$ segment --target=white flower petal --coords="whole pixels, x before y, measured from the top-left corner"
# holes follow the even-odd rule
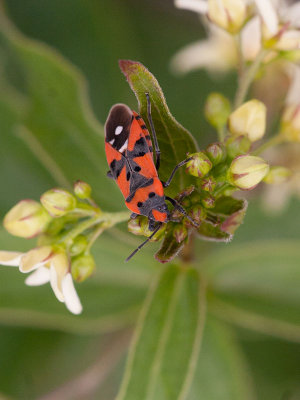
[[[32,271],[38,268],[48,262],[49,262],[50,258],[52,255],[52,247],[50,246],[40,246],[42,247],[37,247],[29,251],[21,258],[19,268],[21,273],[27,273]]]
[[[205,68],[212,71],[222,72],[232,68],[236,60],[236,54],[234,42],[231,36],[219,29],[215,32],[208,39],[195,42],[185,47],[174,55],[171,61],[171,69],[176,74],[184,74],[197,69]]]
[[[60,302],[64,302],[64,297],[62,292],[59,287],[58,280],[58,276],[55,268],[53,264],[51,264],[50,269],[50,284],[55,295]]]
[[[274,35],[278,32],[278,17],[275,9],[271,0],[254,0],[258,9],[259,12],[263,20],[271,34]]]
[[[208,12],[208,6],[207,1],[201,0],[175,0],[174,3],[177,8],[190,10],[201,14],[204,14]]]
[[[50,269],[43,266],[41,266],[27,277],[25,281],[25,284],[29,286],[39,286],[48,283],[50,280]]]
[[[64,297],[66,306],[71,313],[75,314],[80,314],[82,311],[82,306],[79,298],[76,291],[71,274],[72,273],[69,273],[63,278],[62,283],[62,290]]]
[[[241,32],[241,40],[242,50],[244,57],[247,61],[254,60],[261,48],[261,25],[260,20],[258,16],[256,16],[248,22]]]
[[[293,5],[289,7],[288,7],[284,10],[281,13],[283,20],[290,23],[292,27],[296,27],[300,28],[300,3],[298,2]]]
[[[300,104],[300,67],[293,64],[291,64],[290,67],[290,73],[292,80],[292,82],[289,89],[286,100],[286,103],[291,104]]]
[[[13,266],[18,267],[22,256],[23,256],[24,253],[19,252],[7,251],[0,251],[0,265],[11,266]]]

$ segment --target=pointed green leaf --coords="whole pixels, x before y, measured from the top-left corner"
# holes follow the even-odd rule
[[[194,139],[188,131],[177,122],[170,112],[162,91],[157,80],[141,63],[127,60],[120,60],[120,67],[127,79],[138,100],[140,114],[148,125],[147,110],[147,103],[145,94],[147,91],[150,95],[152,110],[152,117],[156,132],[161,152],[161,162],[160,177],[164,182],[168,179],[174,167],[180,162],[187,158],[187,153],[193,153],[197,151],[197,146]],[[177,172],[168,191],[170,195],[174,196],[191,182],[191,177],[185,173],[184,168],[180,168]]]
[[[300,275],[299,261],[300,257],[299,242],[281,241],[254,242],[239,246],[231,246],[216,253],[208,259],[207,272],[211,280],[211,284],[214,295],[211,299],[211,309],[219,316],[229,321],[248,328],[294,341],[300,342],[300,293],[299,289]]]
[[[193,376],[202,337],[202,330],[205,313],[205,292],[197,271],[192,269],[186,269],[171,265],[161,271],[157,280],[152,284],[140,316],[128,358],[125,374],[117,400],[163,400],[186,399]]]
[[[205,326],[201,351],[201,355],[199,359],[194,379],[188,400],[253,400],[255,397],[249,369],[243,353],[235,336],[230,328],[210,317]]]

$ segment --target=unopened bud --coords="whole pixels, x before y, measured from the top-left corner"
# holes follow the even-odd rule
[[[136,218],[132,219],[129,220],[128,225],[128,231],[136,235],[144,235],[145,228],[148,222],[147,223],[147,218],[143,216],[137,216]]]
[[[264,178],[264,182],[268,184],[280,184],[284,182],[290,177],[292,173],[290,169],[280,166],[275,166],[271,167],[268,173]]]
[[[228,155],[230,158],[234,158],[242,154],[246,153],[250,150],[251,144],[250,140],[246,136],[242,136],[234,137],[236,136],[231,136],[227,138],[226,143],[226,147]]]
[[[186,227],[183,225],[177,224],[179,225],[176,225],[173,231],[173,234],[177,242],[177,243],[181,243],[187,236],[188,235],[188,231]]]
[[[281,122],[281,133],[286,140],[292,142],[300,142],[300,105],[298,104],[290,104],[284,110]]]
[[[6,230],[11,234],[17,236],[26,238],[30,238],[35,236],[41,233],[46,229],[48,225],[51,220],[51,217],[46,210],[42,207],[40,203],[30,199],[28,200],[23,200],[18,203],[6,214],[4,219],[3,224]]]
[[[204,197],[203,197],[201,201],[202,203],[205,208],[213,208],[215,205],[215,198],[209,194]]]
[[[209,123],[213,126],[219,131],[226,125],[229,115],[231,111],[231,106],[229,100],[221,94],[217,93],[211,93],[208,97],[206,101],[205,108],[205,116]]]
[[[202,152],[198,152],[200,153],[195,153],[190,156],[192,156],[192,160],[190,160],[187,164],[187,172],[192,175],[198,177],[203,177],[208,174],[212,167],[212,164],[208,157]]]
[[[208,0],[208,16],[211,21],[220,27],[226,30],[231,33],[235,33],[239,31],[242,27],[245,22],[247,15],[247,8],[245,0]]]
[[[232,134],[236,136],[244,135],[248,137],[251,142],[254,142],[260,139],[264,136],[266,127],[266,109],[265,105],[261,102],[255,99],[245,103],[237,109],[230,115],[229,120],[229,129]]]
[[[223,161],[224,161],[225,157],[226,157],[226,153],[224,145],[220,143],[212,143],[206,148],[205,153],[206,153],[213,164],[214,165],[216,165]]]
[[[45,209],[54,217],[59,217],[64,215],[69,212],[73,211],[76,206],[76,200],[74,196],[69,192],[65,190],[57,188],[55,188],[46,192],[42,195],[40,200]]]
[[[85,254],[87,255],[82,255],[74,258],[73,260],[72,258],[72,264],[71,269],[73,278],[78,282],[81,282],[90,277],[93,272],[95,269],[95,261],[93,257],[89,254]]]
[[[199,205],[194,205],[188,212],[189,216],[197,223],[199,224],[205,219],[207,215],[205,210]]]
[[[212,177],[206,177],[208,178],[204,178],[201,183],[201,188],[206,191],[211,192],[215,189],[216,185],[216,182],[214,178]]]
[[[238,157],[233,160],[230,167],[228,171],[228,179],[231,184],[241,189],[246,190],[251,190],[260,183],[267,174],[269,170],[269,165],[263,159],[259,157],[246,155],[243,155]]]
[[[76,256],[84,252],[88,244],[87,238],[83,235],[78,235],[74,240],[72,245],[70,248],[70,255],[72,256]]]
[[[91,195],[92,190],[90,185],[83,181],[79,180],[74,183],[74,192],[77,197],[81,199],[88,199],[92,196]]]

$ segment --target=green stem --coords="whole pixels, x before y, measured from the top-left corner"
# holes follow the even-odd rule
[[[270,147],[272,147],[282,143],[286,140],[285,139],[282,134],[277,134],[270,139],[264,143],[254,151],[251,153],[254,155],[259,155],[264,152],[264,151]]]
[[[126,211],[127,212],[110,213],[106,213],[96,214],[95,216],[81,222],[73,229],[66,234],[62,239],[62,241],[67,242],[73,239],[83,232],[87,230],[96,225],[101,223],[101,226],[105,225],[105,228],[111,227],[118,223],[123,222],[128,220],[130,216],[130,213]]]
[[[98,227],[95,227],[95,229],[91,236],[89,240],[89,242],[86,248],[86,253],[88,253],[96,240],[99,236],[104,230],[105,228],[103,223],[100,223]]]
[[[234,106],[235,109],[239,107],[244,101],[246,97],[251,84],[252,83],[263,60],[268,52],[268,50],[262,48],[258,54],[256,58],[250,66],[246,71],[244,71],[239,80],[239,85],[237,90],[235,99]]]

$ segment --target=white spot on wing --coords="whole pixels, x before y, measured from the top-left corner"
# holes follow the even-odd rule
[[[117,126],[115,130],[115,135],[119,135],[122,131],[123,130],[123,126]]]
[[[116,139],[112,139],[112,140],[108,142],[112,145],[113,145],[115,140]]]
[[[122,153],[127,149],[128,143],[128,138],[123,145],[119,150],[120,153]]]

